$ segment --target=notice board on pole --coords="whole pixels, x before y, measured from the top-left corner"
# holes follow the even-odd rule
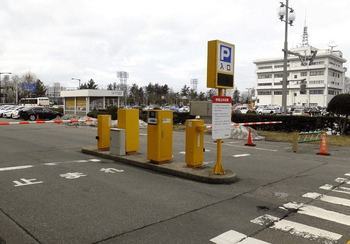
[[[231,97],[225,96],[213,96],[212,99],[212,139],[216,140],[219,139],[223,139],[230,138],[231,134],[231,122],[232,102]]]

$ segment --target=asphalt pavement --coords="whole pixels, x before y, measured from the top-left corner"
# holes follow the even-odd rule
[[[96,128],[90,127],[78,127],[52,124],[32,125],[0,126],[0,243],[346,243],[350,238],[350,148],[330,147],[330,157],[316,156],[318,145],[304,145],[297,154],[291,152],[291,144],[258,141],[256,147],[245,147],[243,141],[229,139],[223,145],[223,164],[225,169],[230,169],[237,173],[240,181],[229,185],[214,185],[196,182],[158,173],[112,161],[85,155],[80,152],[82,146],[95,144]],[[174,148],[173,152],[175,160],[184,160],[184,132],[174,132]],[[205,164],[213,165],[216,153],[216,147],[208,134],[206,139]],[[140,130],[141,153],[146,153],[147,130]]]

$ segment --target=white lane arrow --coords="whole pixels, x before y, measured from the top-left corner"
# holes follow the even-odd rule
[[[107,173],[121,173],[125,171],[123,170],[121,170],[113,168],[101,168],[100,171]]]

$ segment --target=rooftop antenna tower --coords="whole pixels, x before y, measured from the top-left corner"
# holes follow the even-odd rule
[[[302,40],[302,46],[304,47],[308,47],[309,45],[309,41],[308,28],[306,24],[306,12],[305,14],[304,27],[303,31]]]

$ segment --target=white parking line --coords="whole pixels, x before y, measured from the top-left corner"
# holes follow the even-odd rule
[[[325,185],[318,187],[321,189],[325,190],[329,190],[335,192],[347,194],[350,194],[350,188],[346,187],[334,187],[334,186],[329,184],[325,184]]]
[[[215,237],[209,240],[212,242],[218,244],[235,244],[239,243],[244,244],[270,244],[267,242],[265,242],[254,238],[248,237],[244,234],[233,230],[229,230],[229,231],[223,233],[218,236]]]
[[[335,243],[343,236],[336,233],[321,229],[313,227],[299,223],[283,219],[278,218],[267,214],[264,215],[250,221],[253,223],[265,226],[265,225],[273,223],[269,228],[287,232],[293,235],[307,239],[320,241],[323,240],[327,240],[323,243]]]
[[[8,167],[0,168],[0,171],[5,171],[16,170],[30,168],[34,166],[32,165],[22,165],[24,166],[20,166]]]
[[[319,193],[311,192],[303,195],[302,197],[308,198],[315,199],[330,203],[350,207],[350,200],[348,199],[336,197],[324,195]]]
[[[101,162],[101,160],[97,159],[88,159],[88,161],[93,162]]]
[[[334,222],[345,225],[350,226],[350,216],[340,213],[333,211],[328,210],[313,206],[305,204],[301,204],[293,202],[289,202],[289,203],[283,205],[284,208],[298,210],[297,212],[300,214],[311,216],[322,219]]]
[[[236,158],[241,157],[251,156],[249,155],[251,154],[238,154],[234,155],[231,155]]]

